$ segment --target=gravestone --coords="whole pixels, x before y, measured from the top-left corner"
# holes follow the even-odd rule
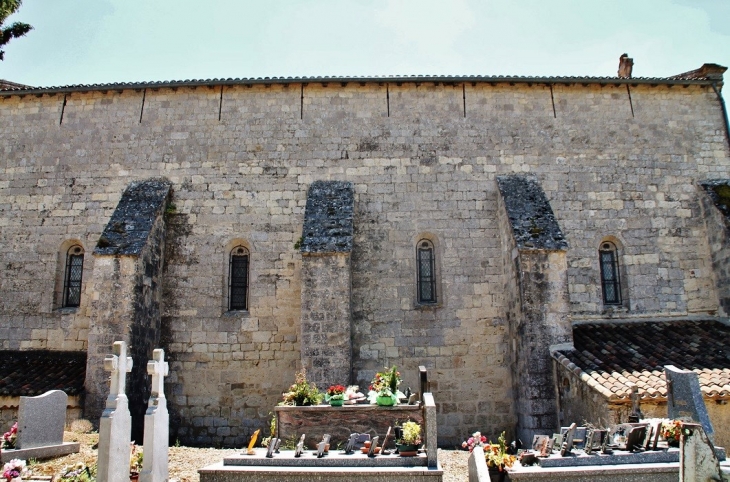
[[[714,430],[707,411],[699,384],[698,376],[695,372],[687,370],[681,370],[671,365],[664,367],[665,375],[667,382],[667,396],[668,418],[673,419],[690,419],[701,424],[705,433],[711,441],[714,441]]]
[[[700,482],[711,481],[726,482],[730,481],[730,474],[721,467],[713,445],[704,432],[702,426],[698,424],[685,424],[684,427],[688,433],[682,434],[680,438],[680,463],[679,480],[685,482]]]
[[[62,390],[53,390],[36,397],[20,396],[18,419],[17,448],[24,449],[63,444],[63,438],[66,416],[66,411],[68,396]]]
[[[126,374],[132,370],[132,358],[127,356],[127,346],[125,341],[116,341],[113,346],[113,355],[107,356],[104,360],[104,370],[111,372],[111,383],[110,392],[107,398],[105,408],[100,419],[97,478],[98,482],[129,482],[129,468],[131,453],[131,420],[125,388],[126,382]]]
[[[300,439],[296,446],[295,451],[294,457],[301,457],[303,451],[305,436],[305,434],[302,434]]]
[[[144,451],[143,466],[140,476],[140,482],[165,482],[169,477],[168,460],[169,430],[169,417],[164,389],[164,377],[169,374],[169,365],[164,360],[164,349],[154,349],[153,354],[153,359],[147,363],[147,373],[152,376],[152,382],[151,395],[148,402],[148,407],[144,419]]]

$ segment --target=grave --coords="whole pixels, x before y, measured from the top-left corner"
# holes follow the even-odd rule
[[[698,376],[695,372],[687,370],[681,370],[673,366],[669,365],[664,367],[665,375],[667,382],[667,396],[668,418],[673,419],[691,420],[701,424],[705,433],[712,442],[714,439],[714,430],[708,414],[700,388]]]
[[[164,377],[169,374],[169,365],[164,360],[164,349],[154,349],[153,354],[153,359],[147,363],[147,372],[152,378],[152,388],[147,410],[144,419],[144,450],[143,467],[140,473],[140,482],[165,482],[169,476],[168,461],[169,429],[169,417],[166,398],[164,392]]]
[[[31,458],[38,459],[49,458],[79,452],[80,443],[63,442],[68,396],[62,390],[51,390],[42,395],[34,397],[20,396],[18,415],[18,431],[16,445],[16,449],[4,449],[0,455],[0,460],[4,463],[12,459],[21,459],[26,460]]]
[[[329,452],[325,454],[318,449],[308,450],[304,448],[305,440],[311,440],[316,444],[324,439],[325,434],[317,435],[308,433],[298,436],[299,443],[296,451],[284,450],[277,454],[262,448],[256,448],[253,455],[242,454],[224,458],[222,462],[199,469],[200,482],[262,482],[308,480],[320,482],[333,481],[340,482],[354,480],[365,482],[387,480],[391,482],[409,482],[418,481],[438,482],[442,480],[443,472],[437,460],[437,446],[436,407],[432,394],[424,393],[421,406],[408,406],[410,411],[417,410],[422,424],[425,451],[411,457],[403,457],[395,454],[365,453],[361,450],[352,450],[361,434],[356,431],[343,437],[342,449],[336,449],[334,434]],[[383,407],[353,405],[351,414],[361,409],[363,413],[391,419],[404,413],[403,406]],[[347,407],[276,407],[281,408],[297,408],[322,409],[322,413],[330,413],[330,408],[341,410]],[[386,437],[388,426],[381,430],[372,430],[373,437]],[[323,421],[322,427],[328,428]]]

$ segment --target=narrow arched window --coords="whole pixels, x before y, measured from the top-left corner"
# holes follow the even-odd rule
[[[599,251],[599,257],[603,298],[604,305],[621,305],[621,291],[619,265],[618,255],[616,245],[610,242],[602,242]]]
[[[64,279],[63,298],[63,307],[78,307],[80,304],[84,253],[83,248],[79,245],[73,245],[68,250],[66,256],[66,266]]]
[[[248,310],[249,260],[249,252],[244,246],[235,246],[230,253],[229,274],[229,311]]]
[[[434,245],[430,240],[420,240],[417,245],[417,277],[418,303],[437,303],[436,282],[436,276],[435,269],[436,265]]]

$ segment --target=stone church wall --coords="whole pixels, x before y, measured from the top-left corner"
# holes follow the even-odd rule
[[[308,186],[317,179],[352,181],[355,190],[354,245],[351,258],[354,380],[362,386],[384,365],[398,364],[406,386],[418,387],[417,365],[427,365],[438,406],[440,444],[455,444],[477,429],[495,437],[514,416],[510,379],[505,268],[497,216],[497,174],[526,173],[537,177],[568,240],[567,263],[571,310],[574,317],[604,317],[597,260],[598,243],[609,235],[619,240],[629,297],[620,316],[674,315],[717,310],[707,239],[695,186],[698,180],[730,176],[730,161],[722,133],[722,119],[715,95],[708,87],[630,86],[631,102],[626,86],[517,84],[358,83],[301,84],[164,88],[1,98],[0,103],[0,234],[2,347],[85,350],[92,288],[86,284],[80,308],[69,311],[55,309],[52,295],[57,277],[59,248],[69,239],[80,239],[86,251],[84,275],[94,269],[90,253],[128,182],[163,177],[172,182],[174,208],[168,212],[162,319],[163,342],[171,364],[166,386],[177,438],[184,443],[242,445],[254,429],[262,427],[300,363],[301,255],[293,246],[300,239]],[[241,243],[250,250],[250,306],[246,312],[226,312],[229,249]],[[430,239],[436,248],[439,301],[435,307],[416,303],[415,245],[421,239]]]

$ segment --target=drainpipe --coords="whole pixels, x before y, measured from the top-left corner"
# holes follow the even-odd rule
[[[724,118],[725,127],[726,133],[726,138],[728,142],[728,146],[730,147],[730,123],[728,119],[728,114],[725,102],[721,94],[717,88],[716,83],[712,82],[712,87],[717,96],[720,103]]]

